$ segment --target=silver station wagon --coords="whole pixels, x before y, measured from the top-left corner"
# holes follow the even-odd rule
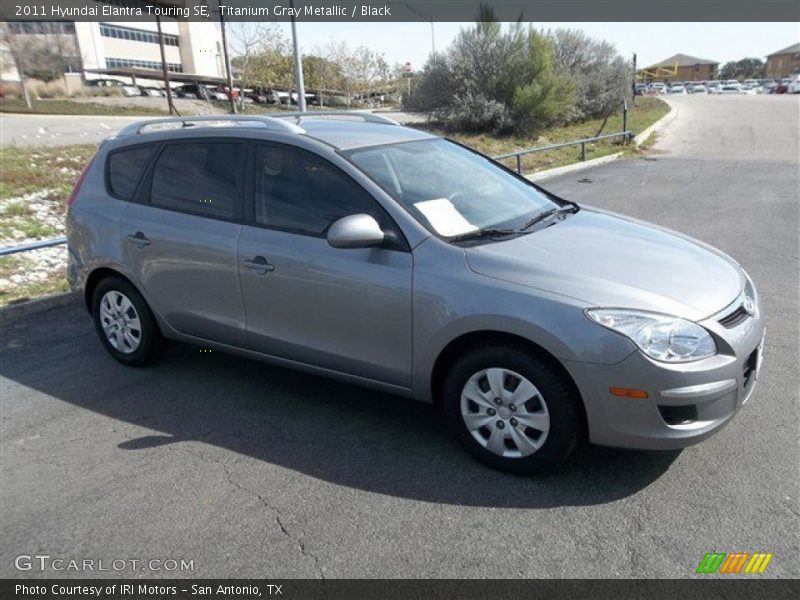
[[[135,367],[155,361],[169,339],[195,344],[439,404],[455,435],[481,462],[516,473],[535,473],[563,462],[582,439],[601,445],[647,449],[675,449],[699,442],[723,427],[751,396],[761,363],[764,321],[754,283],[733,259],[702,243],[659,227],[563,200],[471,149],[372,114],[319,113],[276,117],[223,117],[155,120],[133,124],[102,144],[75,187],[68,212],[69,281],[85,302],[103,346],[116,360]]]

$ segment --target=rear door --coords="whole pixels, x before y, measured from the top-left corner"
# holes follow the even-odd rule
[[[412,255],[398,227],[372,197],[350,177],[319,155],[285,145],[260,143],[254,146],[245,220],[239,244],[241,286],[247,313],[248,340],[252,348],[264,353],[404,387],[410,386],[412,351]],[[325,235],[330,224],[342,216],[363,213],[373,215],[394,241],[381,247],[339,250],[328,245]]]
[[[194,139],[190,141],[168,142],[162,146],[141,185],[134,202],[129,202],[122,219],[122,232],[126,263],[155,310],[179,333],[238,346],[245,345],[245,319],[238,278],[237,244],[241,228],[242,196],[246,143],[224,139]]]

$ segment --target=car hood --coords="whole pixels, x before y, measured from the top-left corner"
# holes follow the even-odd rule
[[[744,287],[744,273],[732,259],[708,245],[672,231],[600,210],[583,208],[580,212],[565,217],[542,229],[506,240],[465,248],[467,263],[474,272],[497,279],[575,298],[594,306],[640,309],[669,314],[697,321],[719,312],[735,299]]]

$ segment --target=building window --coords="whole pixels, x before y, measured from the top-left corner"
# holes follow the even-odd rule
[[[49,35],[56,34],[67,35],[75,33],[75,26],[73,21],[54,22],[40,21],[12,21],[8,22],[8,30],[13,34],[36,34]]]
[[[158,44],[158,33],[156,32],[128,27],[119,26],[106,23],[100,23],[100,34],[105,37]],[[171,34],[164,34],[164,41],[165,45],[179,47],[179,36]]]
[[[162,66],[161,62],[136,59],[118,58],[112,58],[106,58],[106,68],[110,69],[125,68],[137,68],[157,70],[161,70]],[[178,63],[167,63],[167,70],[171,72],[182,73],[183,71],[182,65]]]

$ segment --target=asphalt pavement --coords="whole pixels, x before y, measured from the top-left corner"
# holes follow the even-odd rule
[[[731,424],[707,442],[680,452],[633,452],[585,446],[567,466],[540,477],[516,477],[492,471],[473,461],[454,441],[430,406],[179,344],[156,367],[128,369],[106,356],[82,307],[61,308],[3,324],[0,376],[0,577],[42,575],[14,569],[15,556],[43,552],[56,558],[193,559],[193,572],[125,571],[102,575],[220,577],[668,577],[692,577],[706,551],[774,553],[764,577],[800,577],[800,479],[798,475],[798,325],[800,318],[798,267],[800,97],[689,97],[675,99],[679,113],[650,157],[624,160],[542,182],[566,198],[632,215],[687,233],[727,251],[749,271],[762,295],[768,328],[763,370],[755,394]],[[45,575],[86,576],[92,573],[46,571]]]

